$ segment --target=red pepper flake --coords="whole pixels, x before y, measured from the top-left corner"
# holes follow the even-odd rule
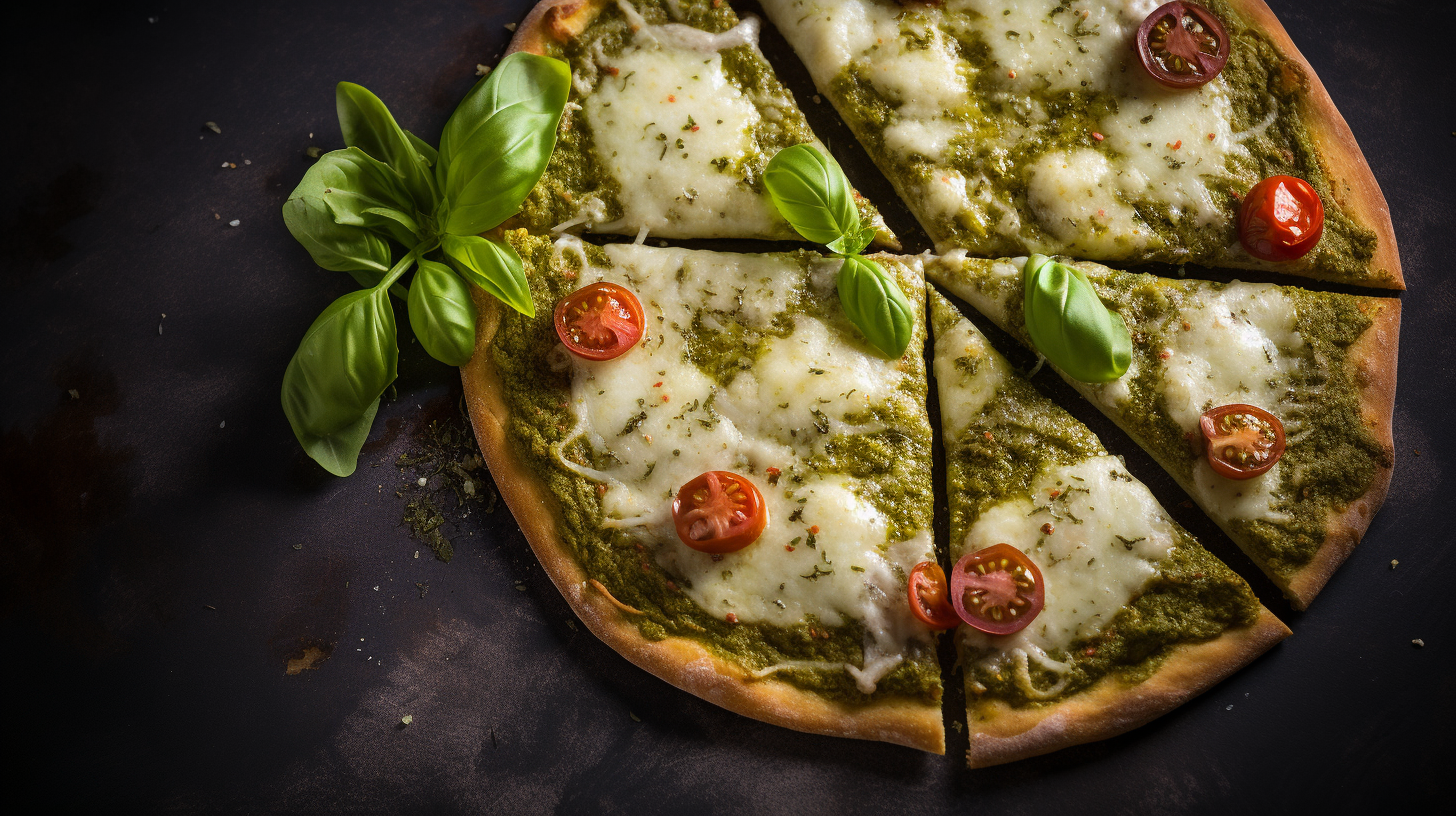
[[[1210,132],[1207,136],[1208,140],[1211,141],[1215,140],[1215,134]]]
[[[603,484],[598,484],[596,487],[596,491],[599,496],[604,496],[608,489],[607,485]]]
[[[1172,356],[1170,350],[1164,349],[1159,352],[1158,357],[1164,360],[1168,359]]]
[[[573,270],[568,270],[563,273],[563,277],[569,280],[574,280],[577,276],[577,272]]]
[[[672,591],[677,591],[678,589],[677,585],[671,580],[666,581],[666,586]]]
[[[662,402],[666,403],[670,401],[670,399],[669,395],[664,394],[661,398]]]
[[[1084,656],[1092,657],[1097,651],[1095,646],[1089,646],[1083,651]]]
[[[1009,72],[1008,70],[1008,77],[1012,79],[1016,79],[1016,73],[1014,70],[1010,70]]]
[[[817,535],[820,531],[819,525],[814,525],[809,528],[809,534]]]
[[[644,561],[639,563],[642,571],[646,573],[650,574],[651,570],[647,563]]]
[[[713,8],[720,8],[722,0],[713,0],[712,5]],[[733,621],[736,622],[736,616]]]
[[[725,617],[726,622],[730,624],[738,624],[738,618],[734,612],[728,612]],[[715,1],[715,7],[716,5],[716,0]]]
[[[654,383],[653,387],[655,388],[660,387],[663,385],[663,381],[659,381],[659,382]]]
[[[1198,578],[1200,579],[1204,577],[1204,573],[1200,571],[1201,572],[1195,572],[1193,575],[1194,578]]]
[[[643,434],[644,438],[646,442],[650,444],[652,442],[652,438],[651,435]]]
[[[620,72],[618,68],[609,66],[602,68],[603,71],[612,76],[618,76]]]
[[[1105,209],[1099,208],[1096,215],[1100,218],[1106,218],[1106,214]]]
[[[644,552],[645,550],[644,546],[640,543],[634,542],[634,548],[640,552]]]
[[[1094,131],[1091,135],[1095,140],[1100,142],[1104,140],[1104,135],[1099,132]]]
[[[690,132],[696,132],[701,129],[699,128],[702,126],[695,125],[691,127]]]
[[[989,440],[993,440],[994,437],[990,431],[984,431],[983,434],[985,439]]]
[[[1057,489],[1049,490],[1049,496],[1054,499],[1058,497],[1061,493],[1061,491]]]
[[[1053,525],[1049,522],[1042,524],[1040,529],[1043,534],[1049,535],[1053,533],[1054,529]]]
[[[1181,323],[1182,330],[1187,331],[1191,330],[1191,324],[1186,320]]]
[[[1173,150],[1177,150],[1181,148],[1182,141],[1181,139],[1174,143],[1168,143],[1167,146]]]
[[[668,95],[667,100],[668,102],[673,103],[676,101],[674,95]]]
[[[789,545],[785,545],[785,550],[789,552],[791,552],[795,551],[795,547],[791,544],[787,544]]]

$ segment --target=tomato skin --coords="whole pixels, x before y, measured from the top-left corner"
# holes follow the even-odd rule
[[[1254,186],[1245,197],[1239,213],[1239,236],[1242,245],[1250,255],[1266,261],[1281,262],[1300,258],[1313,248],[1322,235],[1324,216],[1321,198],[1308,182],[1292,176],[1276,175],[1263,180]]]
[[[1153,79],[1164,86],[1176,89],[1196,88],[1210,81],[1222,71],[1229,56],[1231,44],[1225,29],[1218,17],[1201,5],[1175,0],[1159,7],[1146,17],[1138,29],[1135,45],[1142,66]],[[1196,34],[1182,24],[1187,19],[1202,30]]]
[[[1285,432],[1281,421],[1271,413],[1259,407],[1247,404],[1230,404],[1212,408],[1200,417],[1200,430],[1205,441],[1205,455],[1212,469],[1219,475],[1229,479],[1242,480],[1256,477],[1270,470],[1282,455],[1286,447]]]
[[[754,484],[743,476],[727,471],[709,471],[691,480],[679,490],[672,503],[672,514],[677,534],[684,544],[698,551],[719,554],[730,553],[744,548],[759,538],[768,523],[768,513],[762,494]]]
[[[913,568],[908,581],[908,599],[911,611],[917,619],[934,629],[950,629],[956,627],[961,621],[948,599],[948,588],[945,573],[939,565],[933,562],[925,561],[918,564]]]
[[[957,614],[967,625],[991,635],[1008,635],[1025,628],[1045,607],[1045,591],[1043,579],[1038,566],[1020,550],[1010,544],[1000,543],[963,556],[954,567],[951,576],[951,600]]]
[[[642,337],[646,321],[641,303],[632,292],[616,284],[598,281],[572,293],[558,303],[554,313],[554,323],[559,339],[570,352],[585,359],[596,361],[613,359],[631,349]]]

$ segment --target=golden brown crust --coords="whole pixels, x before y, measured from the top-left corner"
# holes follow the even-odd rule
[[[1325,540],[1311,562],[1290,576],[1275,578],[1296,610],[1304,610],[1359,542],[1385,498],[1392,478],[1394,462],[1393,418],[1401,302],[1393,298],[1364,298],[1360,307],[1372,316],[1372,324],[1350,349],[1347,359],[1358,388],[1362,418],[1388,455],[1365,493],[1342,510],[1330,512]]]
[[[984,767],[1048,753],[1066,747],[1109,738],[1141,726],[1187,701],[1248,663],[1290,634],[1290,630],[1263,606],[1257,621],[1247,628],[1230,630],[1212,641],[1177,647],[1152,676],[1129,685],[1110,675],[1083,692],[1049,705],[1016,709],[996,700],[968,705],[969,746],[966,759],[970,768]]]
[[[1377,276],[1388,277],[1388,283],[1378,280],[1362,281],[1366,285],[1399,289],[1405,288],[1390,212],[1382,192],[1352,132],[1311,65],[1295,45],[1273,12],[1263,0],[1228,0],[1244,17],[1266,33],[1275,46],[1302,69],[1307,86],[1306,123],[1310,128],[1331,185],[1331,191],[1346,213],[1376,233],[1377,245],[1369,268]],[[1305,275],[1310,273],[1252,261],[1248,266]]]
[[[737,713],[785,727],[818,734],[885,741],[943,755],[944,730],[940,706],[907,699],[890,699],[864,706],[847,706],[775,679],[752,679],[746,670],[713,654],[697,641],[676,636],[649,642],[610,595],[592,588],[590,580],[571,555],[557,528],[559,514],[554,496],[540,479],[521,463],[508,434],[509,412],[489,347],[499,326],[501,313],[498,301],[475,288],[473,294],[480,313],[475,354],[461,370],[465,395],[476,437],[497,487],[550,578],[586,626],[606,644],[638,666],[681,689]]]
[[[507,49],[507,54],[523,51],[539,55],[545,55],[545,44],[548,38],[562,43],[581,33],[611,0],[540,0],[518,27]]]

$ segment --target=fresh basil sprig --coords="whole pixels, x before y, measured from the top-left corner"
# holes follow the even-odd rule
[[[535,314],[522,260],[508,242],[479,234],[496,228],[515,214],[546,168],[570,88],[570,69],[558,60],[518,52],[510,56],[471,90],[446,124],[440,151],[399,126],[383,102],[362,86],[340,82],[335,99],[346,148],[324,155],[308,172],[283,207],[285,225],[322,268],[350,273],[364,289],[337,299],[310,327],[284,374],[281,401],[295,435],[308,454],[335,475],[351,475],[378,408],[379,397],[397,375],[398,346],[391,293],[407,302],[410,325],[428,354],[452,366],[465,365],[474,351],[477,313],[466,280],[527,315]],[[402,278],[419,265],[407,289]]]
[[[1123,376],[1131,363],[1131,339],[1123,318],[1105,306],[1083,271],[1040,255],[1031,255],[1024,265],[1024,317],[1027,330],[1037,350],[1061,370],[1076,380],[1092,383],[1108,382]]]
[[[874,347],[892,359],[900,357],[909,345],[914,325],[914,311],[893,277],[874,261],[858,254],[874,239],[874,228],[862,226],[849,181],[835,160],[808,143],[780,150],[770,161],[762,179],[778,211],[800,235],[845,258],[837,277],[837,289],[846,315]]]

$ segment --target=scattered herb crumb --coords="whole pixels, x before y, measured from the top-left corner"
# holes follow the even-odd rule
[[[1416,638],[1411,641],[1412,645],[1416,648],[1423,648],[1425,644],[1422,638]]]
[[[401,718],[400,723],[403,726],[407,727],[411,725],[413,720],[412,715],[406,714]]]
[[[1392,571],[1398,566],[1399,562],[1397,559],[1391,559],[1389,567]]]

